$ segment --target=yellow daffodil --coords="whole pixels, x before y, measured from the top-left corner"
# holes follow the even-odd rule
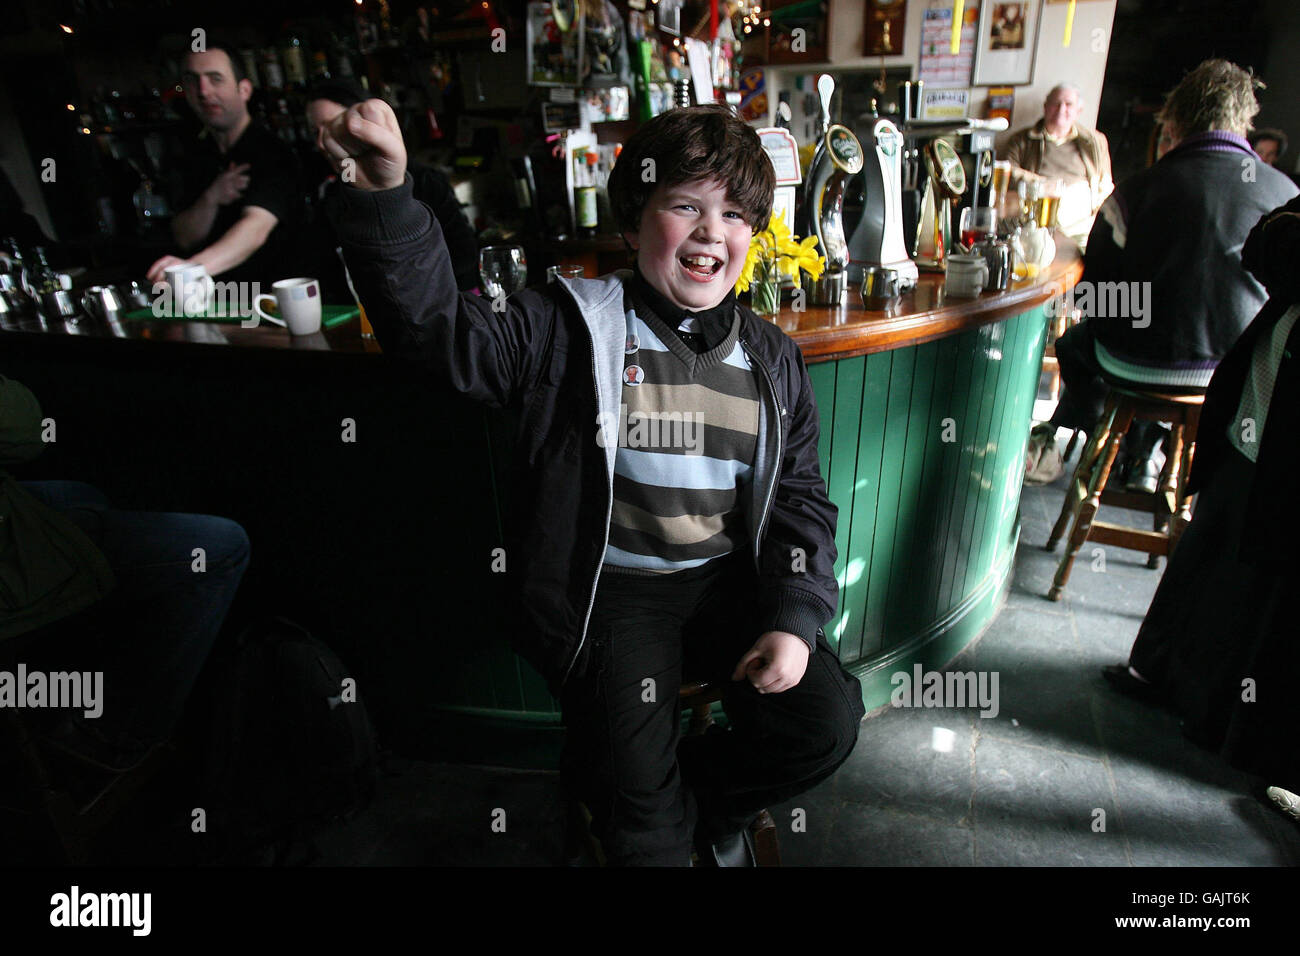
[[[778,274],[789,277],[796,288],[801,288],[800,270],[806,271],[814,278],[820,277],[825,267],[825,257],[816,253],[816,237],[811,236],[801,240],[793,234],[782,218],[774,214],[765,230],[756,233],[751,241],[742,270],[735,287],[737,292],[750,291],[753,283],[764,276],[770,268]]]

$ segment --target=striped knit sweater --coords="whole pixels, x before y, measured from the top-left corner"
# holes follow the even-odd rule
[[[724,339],[698,353],[684,342],[698,326],[688,313],[676,332],[651,309],[649,297],[631,296],[624,300],[627,331],[609,543],[604,558],[604,571],[629,574],[662,574],[692,568],[748,545],[741,493],[752,477],[759,418],[759,386],[738,339],[739,316],[732,307]]]

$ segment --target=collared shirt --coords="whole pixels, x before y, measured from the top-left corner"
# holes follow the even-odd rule
[[[263,126],[253,121],[223,155],[208,129],[188,144],[182,172],[182,190],[177,210],[189,209],[217,177],[232,164],[248,164],[249,184],[237,200],[220,207],[208,233],[191,251],[195,252],[216,242],[241,219],[247,206],[258,206],[277,216],[278,222],[265,244],[241,265],[220,275],[219,279],[259,281],[268,287],[271,282],[293,274],[288,258],[292,250],[290,236],[298,228],[305,199],[301,191],[298,160],[291,148]]]
[[[657,318],[674,330],[693,351],[700,353],[716,347],[729,335],[736,299],[734,288],[720,304],[711,309],[696,311],[689,311],[674,304],[655,289],[644,277],[638,268],[634,268],[634,273],[631,288],[633,295],[641,300]]]

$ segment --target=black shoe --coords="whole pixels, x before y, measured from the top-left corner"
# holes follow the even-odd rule
[[[1164,701],[1164,695],[1157,686],[1138,679],[1131,674],[1127,665],[1123,664],[1105,666],[1102,670],[1103,677],[1117,690],[1135,699],[1159,703]]]
[[[710,842],[698,837],[695,842],[695,848],[698,859],[698,865],[702,867],[753,867],[757,866],[750,830],[746,829]]]

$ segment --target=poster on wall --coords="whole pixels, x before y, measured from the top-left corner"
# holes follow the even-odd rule
[[[923,95],[921,118],[925,120],[955,120],[967,118],[968,114],[970,95],[970,89],[954,89],[934,90],[926,88]]]
[[[1040,18],[1040,0],[1019,0],[1015,2],[1001,2],[986,0],[980,12],[973,78],[973,85],[1025,85],[1032,81]]]
[[[924,82],[927,89],[964,88],[971,85],[972,65],[980,4],[975,0],[968,0],[963,13],[958,54],[951,53],[952,20],[953,10],[951,4],[941,7],[932,7],[923,11],[922,30],[918,79]]]

